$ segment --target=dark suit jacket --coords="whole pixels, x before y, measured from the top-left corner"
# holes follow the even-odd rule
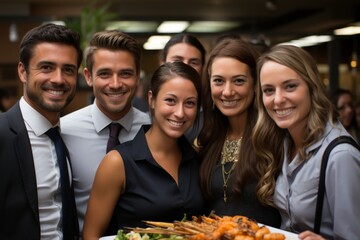
[[[18,102],[10,109],[7,112],[0,114],[0,239],[40,239],[40,227],[38,207],[37,185],[36,180],[33,157],[29,138],[22,114]]]
[[[31,146],[26,127],[20,110],[19,103],[18,103],[6,112],[0,115],[0,239],[40,239],[40,228],[38,206],[37,186]]]

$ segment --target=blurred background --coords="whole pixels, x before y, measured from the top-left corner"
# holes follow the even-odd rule
[[[358,61],[360,52],[360,0],[303,0],[299,1],[283,0],[111,0],[0,0],[0,89],[6,89],[18,99],[22,94],[22,88],[18,79],[17,72],[18,52],[21,39],[28,30],[44,22],[54,21],[68,26],[81,33],[84,42],[83,47],[94,32],[105,29],[117,29],[127,33],[136,38],[143,47],[142,72],[142,77],[145,82],[150,78],[154,70],[159,64],[159,52],[170,37],[179,32],[189,33],[199,38],[209,53],[218,37],[225,35],[238,35],[255,44],[269,46],[281,43],[291,43],[302,47],[311,53],[318,63],[324,81],[330,92],[339,88],[351,89],[356,100],[360,100],[360,69]],[[80,79],[76,98],[66,111],[70,112],[90,103],[93,94],[84,81]]]

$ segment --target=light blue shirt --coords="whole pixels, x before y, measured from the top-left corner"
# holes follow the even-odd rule
[[[86,213],[88,199],[97,169],[101,161],[106,154],[106,148],[110,130],[106,127],[113,121],[100,111],[95,103],[67,115],[61,118],[62,136],[68,148],[72,165],[74,190],[78,213],[80,234],[82,232],[85,213]],[[132,107],[128,113],[118,121],[123,127],[119,135],[119,141],[122,143],[133,139],[142,125],[150,123],[150,118],[148,114]]]
[[[285,152],[285,155],[281,173],[277,180],[274,198],[275,204],[279,210],[282,218],[281,229],[287,229],[291,228],[298,232],[306,230],[312,230],[314,225],[316,204],[321,162],[323,154],[326,148],[333,139],[341,135],[349,135],[341,124],[337,123],[335,128],[328,123],[326,127],[324,136],[317,142],[309,147],[306,152],[315,151],[311,158],[305,162],[299,163],[297,155],[290,163]],[[339,144],[330,153],[326,170],[325,185],[326,190],[324,198],[322,220],[320,231],[322,236],[328,239],[358,239],[360,235],[360,191],[358,186],[360,182],[360,152],[350,144]],[[285,149],[287,151],[288,141],[285,141]]]
[[[53,143],[45,133],[49,129],[53,127],[51,123],[47,119],[28,104],[22,96],[19,103],[31,144],[37,185],[38,205],[41,233],[41,239],[47,239],[51,240],[62,239],[62,234],[60,221],[61,217],[61,209],[60,174],[59,168],[57,162],[57,157],[55,147]]]

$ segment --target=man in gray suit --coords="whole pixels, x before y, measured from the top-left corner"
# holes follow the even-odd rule
[[[61,112],[73,98],[75,94],[78,70],[82,60],[82,54],[79,35],[63,26],[51,24],[44,24],[29,31],[22,40],[20,47],[20,60],[18,64],[18,73],[24,89],[22,98],[8,111],[0,115],[0,239],[76,239],[78,235],[78,226],[75,203],[71,186],[71,167],[69,159],[59,157],[59,149],[47,135],[48,130],[58,126]],[[69,185],[68,197],[62,197],[63,179]],[[66,222],[62,222],[64,215],[69,216]],[[62,165],[56,161],[63,159]],[[62,210],[66,204],[66,213]],[[67,176],[62,178],[64,171]]]

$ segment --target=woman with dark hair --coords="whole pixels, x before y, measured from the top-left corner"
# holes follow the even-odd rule
[[[204,92],[203,99],[204,124],[198,138],[199,152],[201,163],[200,173],[202,189],[208,200],[210,210],[214,210],[218,215],[243,215],[262,223],[276,227],[280,227],[280,215],[273,206],[272,197],[275,187],[275,178],[277,171],[275,161],[262,162],[257,159],[252,146],[251,137],[251,132],[257,118],[257,111],[255,105],[255,88],[257,84],[256,63],[259,54],[255,47],[239,39],[227,39],[218,43],[209,54],[203,77],[203,88]]]
[[[181,220],[185,214],[189,218],[194,215],[203,214],[204,203],[199,184],[199,165],[196,152],[188,142],[183,135],[187,129],[192,126],[198,115],[200,107],[201,86],[199,74],[191,67],[181,62],[163,64],[155,71],[151,80],[148,95],[149,108],[152,118],[152,125],[144,125],[133,140],[120,145],[106,155],[99,166],[95,178],[85,218],[84,233],[84,239],[98,239],[103,235],[116,235],[118,229],[129,227],[138,227],[145,226],[143,221],[147,220],[171,222],[175,220]]]
[[[356,123],[355,112],[353,95],[350,90],[339,88],[341,89],[339,89],[333,93],[331,99],[339,114],[339,120],[341,123],[350,134],[358,141],[357,136]]]
[[[189,34],[185,34],[181,33],[173,36],[167,43],[161,53],[160,58],[160,64],[163,64],[167,62],[183,62],[189,65],[195,69],[201,76],[203,67],[205,62],[205,57],[206,51],[204,47],[198,39],[194,36]],[[194,141],[198,135],[202,125],[203,119],[201,110],[198,122],[193,125],[193,127],[188,130],[185,135],[190,143],[194,143]]]
[[[185,63],[193,67],[201,76],[203,66],[205,62],[205,57],[206,51],[204,47],[200,41],[194,36],[189,34],[185,34],[181,33],[183,34],[178,34],[173,36],[167,43],[161,52],[160,59],[160,63],[180,61]]]

